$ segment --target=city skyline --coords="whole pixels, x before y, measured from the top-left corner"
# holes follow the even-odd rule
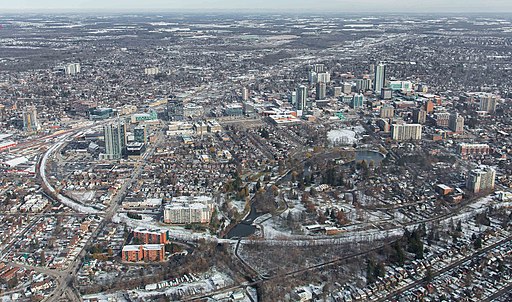
[[[123,1],[102,1],[96,0],[80,1],[71,4],[67,1],[59,0],[46,0],[42,1],[28,0],[14,2],[0,3],[0,10],[11,13],[33,12],[37,11],[52,12],[153,12],[208,11],[212,12],[227,11],[260,12],[270,11],[295,13],[300,12],[359,13],[453,13],[512,13],[512,2],[502,0],[493,0],[484,2],[475,0],[464,1],[460,0],[449,1],[437,0],[428,2],[415,0],[411,1],[397,0],[386,1],[368,0],[358,2],[356,6],[352,1],[338,0],[327,3],[314,3],[302,0],[297,1],[285,0],[275,1],[263,0],[256,5],[250,1],[221,0],[217,1],[208,0],[176,1],[155,0],[142,2],[133,0]]]

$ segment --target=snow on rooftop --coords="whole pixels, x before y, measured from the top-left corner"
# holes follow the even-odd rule
[[[28,158],[23,156],[21,157],[15,158],[11,160],[4,162],[4,163],[12,168],[24,163],[28,162]]]

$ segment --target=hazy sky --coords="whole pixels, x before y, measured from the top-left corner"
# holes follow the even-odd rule
[[[325,0],[321,1],[307,0],[0,0],[0,12],[24,12],[40,10],[51,11],[70,11],[74,12],[89,11],[117,11],[121,12],[132,11],[158,11],[167,12],[189,10],[217,10],[266,11],[273,10],[285,12],[353,12],[437,12],[477,12],[512,12],[512,0]]]

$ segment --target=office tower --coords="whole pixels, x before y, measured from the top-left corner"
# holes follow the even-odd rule
[[[403,141],[406,140],[417,140],[421,139],[422,130],[422,126],[418,124],[393,124],[391,128],[392,136],[393,140]]]
[[[424,124],[426,121],[426,117],[427,115],[425,110],[417,108],[413,110],[413,122],[417,124]]]
[[[317,77],[316,82],[319,83],[319,82],[328,83],[330,82],[330,73],[328,72],[325,72],[321,73],[317,73]]]
[[[65,73],[69,75],[73,75],[77,74],[81,72],[81,67],[80,63],[69,63],[71,64],[67,64],[64,69],[65,69]]]
[[[242,90],[242,100],[244,101],[248,101],[250,96],[250,93],[248,88],[247,87],[243,87]]]
[[[125,151],[126,143],[126,126],[123,122],[120,121],[103,126],[104,127],[105,153],[103,157],[105,159],[121,159]]]
[[[317,83],[318,79],[318,76],[316,72],[312,70],[310,70],[308,74],[308,80],[310,85]]]
[[[434,103],[430,100],[428,100],[425,104],[425,110],[427,114],[433,112],[434,108]]]
[[[316,84],[316,100],[324,100],[326,97],[326,85],[324,82],[320,82]]]
[[[362,94],[355,94],[352,99],[351,104],[350,103],[351,108],[355,109],[360,108],[364,106],[364,95]]]
[[[378,119],[376,123],[380,130],[384,132],[385,133],[389,133],[390,131],[390,126],[387,120],[385,119]]]
[[[401,91],[408,92],[413,90],[413,86],[411,81],[390,81],[387,87],[394,91]]]
[[[168,117],[170,121],[180,121],[184,119],[184,106],[183,101],[182,99],[175,96],[171,96],[168,101],[167,106],[167,111]]]
[[[484,166],[477,169],[474,169],[470,171],[467,178],[466,185],[467,189],[474,193],[478,193],[485,190],[493,190],[495,186],[495,182],[496,172],[495,170],[489,167]]]
[[[144,69],[144,73],[147,75],[155,75],[159,74],[159,68],[157,67],[149,67]]]
[[[350,83],[343,83],[343,93],[346,94],[350,94],[352,91],[352,84]]]
[[[449,129],[456,133],[463,133],[464,127],[464,118],[457,113],[452,113],[449,118]]]
[[[303,110],[306,108],[307,98],[307,87],[303,85],[301,85],[297,88],[296,93],[297,102],[296,106],[297,110]]]
[[[381,88],[380,94],[380,98],[385,100],[389,100],[392,99],[392,90],[389,88],[387,88],[383,87],[385,88]]]
[[[296,91],[292,91],[289,96],[289,102],[294,106],[296,106],[297,102],[297,93]]]
[[[343,93],[343,88],[341,87],[334,87],[334,97],[336,97],[336,98],[342,95]]]
[[[313,65],[313,71],[317,73],[321,73],[325,71],[325,65],[323,64],[317,64]]]
[[[27,106],[23,111],[23,127],[24,131],[30,132],[34,131],[38,131],[40,128],[37,117],[37,110],[35,106]]]
[[[148,133],[147,126],[145,125],[141,125],[139,126],[134,128],[134,138],[135,142],[142,143],[146,144],[148,141]]]
[[[364,79],[357,79],[355,80],[356,86],[356,91],[359,92],[365,92],[372,89],[372,83],[371,79],[367,78],[362,78]]]
[[[375,69],[374,88],[374,92],[376,93],[380,93],[385,84],[386,70],[386,65],[385,65],[381,63],[377,65]]]
[[[480,104],[479,109],[480,111],[484,111],[491,114],[495,113],[497,101],[495,96],[491,94],[480,95]]]
[[[434,117],[436,124],[437,127],[448,127],[449,125],[450,114],[446,112],[439,112],[441,113],[436,113],[435,112]]]
[[[383,118],[393,118],[394,116],[394,107],[390,106],[382,106],[380,110],[380,117]]]

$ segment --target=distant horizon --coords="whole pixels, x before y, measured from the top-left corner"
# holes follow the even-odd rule
[[[135,0],[77,0],[71,5],[68,0],[19,0],[0,4],[0,13],[18,14],[29,13],[105,13],[113,14],[146,13],[256,13],[316,14],[320,13],[337,14],[385,14],[402,14],[406,13],[427,14],[512,14],[512,0],[490,0],[486,1],[476,0],[432,0],[428,1],[414,0],[361,0],[356,2],[352,0],[334,0],[324,3],[313,3],[308,0],[260,0],[256,5],[254,1],[244,0],[190,0],[186,1],[174,0],[147,0],[143,2]]]
[[[221,15],[225,14],[236,15],[263,15],[268,14],[288,16],[289,15],[313,16],[324,15],[334,16],[353,15],[361,16],[396,15],[427,16],[433,16],[437,15],[442,16],[512,16],[512,12],[505,12],[501,11],[491,12],[430,12],[390,11],[386,12],[378,11],[349,11],[345,12],[321,11],[309,11],[311,12],[297,11],[265,10],[231,10],[227,9],[209,10],[194,9],[167,11],[163,10],[148,10],[144,11],[138,10],[93,10],[95,9],[77,11],[71,10],[46,10],[43,9],[39,10],[26,10],[22,11],[12,10],[0,10],[0,16],[11,15],[96,15],[107,16],[105,15],[119,16],[138,15],[136,16],[149,15],[181,15],[185,14],[198,15]]]

